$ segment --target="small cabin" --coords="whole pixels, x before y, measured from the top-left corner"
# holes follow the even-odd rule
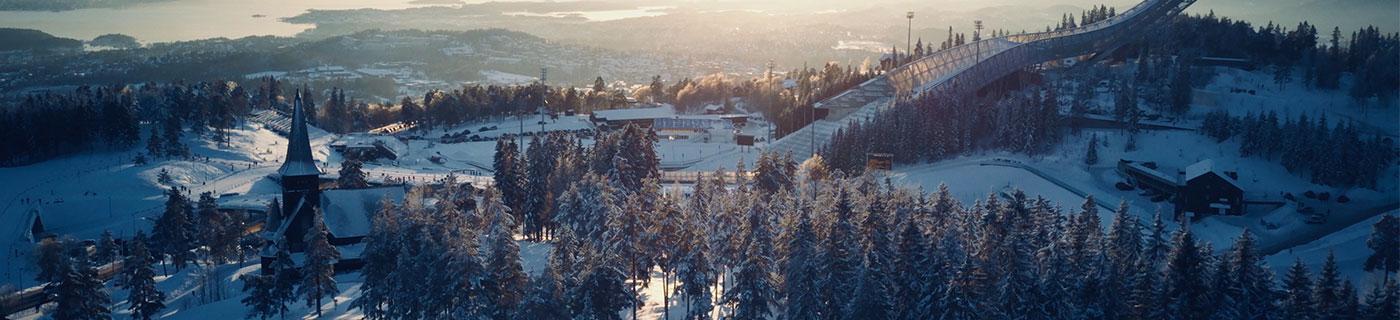
[[[893,154],[889,153],[867,153],[867,161],[866,170],[880,170],[887,171],[892,170],[893,164]]]

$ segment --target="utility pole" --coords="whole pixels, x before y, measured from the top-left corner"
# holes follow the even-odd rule
[[[913,51],[912,50],[912,20],[914,17],[914,11],[907,11],[906,17],[908,20],[908,25],[906,41],[906,55],[912,55]],[[896,60],[898,58],[896,55]]]

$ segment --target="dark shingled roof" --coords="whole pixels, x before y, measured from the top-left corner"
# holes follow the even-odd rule
[[[312,157],[305,116],[303,110],[300,92],[298,92],[294,101],[293,117],[285,161],[278,172],[282,177],[295,176],[310,176],[319,175],[320,171],[317,167]]]

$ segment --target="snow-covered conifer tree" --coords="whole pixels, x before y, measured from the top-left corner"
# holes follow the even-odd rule
[[[751,206],[745,220],[745,228],[748,232],[745,236],[745,247],[743,258],[735,268],[734,283],[724,295],[724,300],[735,304],[732,316],[737,319],[764,319],[772,313],[772,308],[778,301],[776,282],[772,277],[774,269],[772,238],[768,225],[768,208],[760,201],[751,201]]]
[[[335,271],[335,264],[340,260],[340,254],[338,249],[329,243],[327,231],[323,221],[323,214],[318,208],[307,233],[308,237],[305,249],[305,263],[300,269],[301,283],[298,289],[298,295],[303,296],[308,307],[314,307],[317,317],[322,315],[321,301],[324,296],[331,296],[334,300],[334,295],[338,293],[334,277]]]
[[[490,220],[487,242],[488,244],[485,260],[485,276],[482,280],[483,293],[486,300],[486,309],[491,319],[510,320],[524,298],[524,291],[529,280],[520,263],[520,245],[514,240],[515,221],[498,194],[488,191],[483,209],[485,217]]]
[[[1313,298],[1312,282],[1305,266],[1299,259],[1289,270],[1285,277],[1282,289],[1280,316],[1285,319],[1298,319],[1307,320],[1316,318],[1317,310]]]

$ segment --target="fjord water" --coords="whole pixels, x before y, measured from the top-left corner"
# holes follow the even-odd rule
[[[102,34],[119,33],[133,36],[143,43],[193,40],[219,37],[236,38],[259,35],[291,36],[313,27],[311,24],[292,24],[280,20],[314,9],[327,10],[368,8],[381,9],[397,9],[426,6],[407,0],[174,0],[119,8],[84,9],[58,12],[37,11],[0,11],[0,27],[36,29],[61,37],[88,40]]]

